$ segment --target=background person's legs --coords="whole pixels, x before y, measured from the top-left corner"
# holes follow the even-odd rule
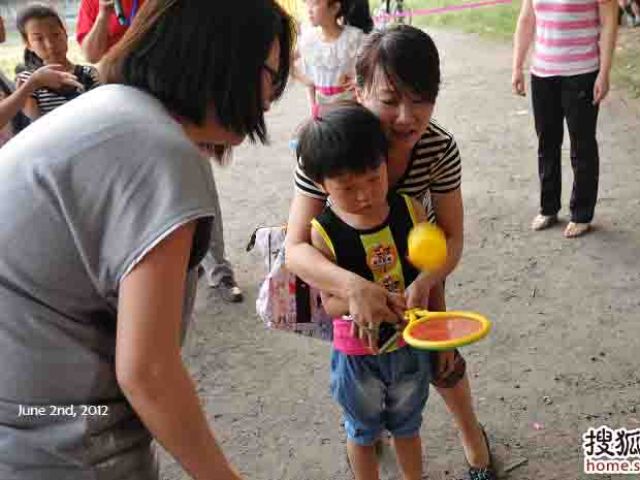
[[[571,143],[571,162],[574,175],[573,188],[570,202],[571,222],[587,224],[592,221],[597,199],[599,172],[599,161],[598,146],[596,138],[596,129],[599,106],[593,104],[593,90],[597,72],[574,76],[563,79],[562,94],[562,102],[567,122]]]
[[[560,79],[559,77],[538,77],[532,74],[531,83],[532,101],[536,132],[538,137],[538,166],[541,192],[540,197],[540,214],[546,216],[555,216],[561,208],[561,151],[564,130]]]
[[[218,290],[221,296],[225,301],[232,302],[240,302],[243,298],[242,292],[235,282],[234,273],[230,262],[226,259],[223,227],[220,207],[218,199],[218,194],[214,178],[214,190],[216,198],[214,203],[215,207],[214,217],[212,223],[211,237],[208,251],[202,262],[208,284],[212,287]]]

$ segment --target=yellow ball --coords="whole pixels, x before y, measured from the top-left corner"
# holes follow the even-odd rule
[[[446,261],[447,255],[447,249],[446,238],[443,231],[437,226],[431,223],[425,222],[414,226],[410,232],[408,238],[408,256],[409,260],[416,268],[426,271],[433,271],[438,269],[443,266]]]

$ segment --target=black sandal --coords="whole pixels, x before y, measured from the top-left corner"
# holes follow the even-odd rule
[[[482,425],[480,425],[481,430],[485,441],[488,453],[489,458],[489,462],[487,466],[481,468],[469,466],[468,475],[469,480],[497,480],[497,475],[494,468],[493,463],[493,458],[488,437]]]

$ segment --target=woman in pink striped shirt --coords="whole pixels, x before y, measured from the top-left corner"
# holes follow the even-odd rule
[[[574,178],[570,204],[570,220],[564,232],[566,238],[577,237],[589,231],[597,199],[599,160],[596,130],[599,103],[605,98],[609,89],[609,77],[617,29],[617,0],[523,0],[514,38],[514,53],[512,85],[516,94],[525,95],[524,63],[532,42],[534,51],[530,69],[532,98],[536,132],[538,137],[538,163],[541,188],[540,211],[531,224],[532,230],[542,230],[557,223],[561,197],[561,150],[566,118],[571,144],[570,152]]]

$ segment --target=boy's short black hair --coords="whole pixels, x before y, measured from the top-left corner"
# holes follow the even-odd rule
[[[362,173],[376,168],[386,161],[388,144],[379,119],[365,107],[355,104],[336,106],[321,117],[311,119],[301,129],[296,153],[301,166],[306,175],[314,181],[320,183],[327,178],[331,178],[346,173]]]
[[[266,61],[273,42],[278,39],[280,48],[279,69],[273,74],[274,94],[272,100],[280,98],[287,82],[295,36],[295,23],[274,0],[147,0],[140,9],[121,41],[110,50],[101,62],[100,69],[104,83],[118,83],[136,87],[158,98],[172,112],[200,126],[205,122],[212,106],[219,121],[224,127],[239,134],[265,142],[267,135],[264,119],[262,88]]]
[[[439,53],[435,44],[430,36],[420,29],[406,25],[397,25],[384,30],[377,30],[368,35],[360,50],[356,63],[356,82],[359,88],[365,90],[372,87],[375,78],[376,70],[381,69],[387,79],[399,93],[407,93],[414,94],[431,103],[435,103],[439,90],[441,77]]]

